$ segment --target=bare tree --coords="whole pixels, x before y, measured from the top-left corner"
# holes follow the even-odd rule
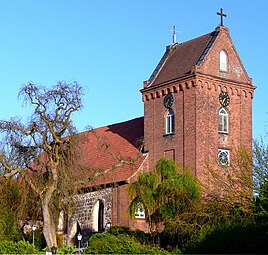
[[[83,94],[82,87],[76,82],[69,83],[59,82],[50,90],[43,86],[39,86],[29,83],[22,87],[19,93],[19,98],[21,98],[35,108],[26,126],[19,118],[14,118],[8,121],[0,121],[0,130],[2,139],[0,143],[0,156],[1,172],[2,178],[8,178],[14,176],[18,176],[25,179],[32,189],[39,196],[41,203],[43,218],[43,233],[48,247],[57,246],[56,233],[57,221],[57,214],[64,205],[63,198],[67,196],[71,196],[75,190],[73,176],[74,168],[77,167],[73,162],[76,157],[78,141],[77,139],[76,130],[71,121],[72,114],[82,108],[82,103],[81,98]],[[69,185],[72,181],[73,185]]]
[[[239,148],[233,151],[231,164],[223,166],[219,165],[218,168],[212,168],[207,163],[206,168],[207,166],[208,183],[203,185],[204,190],[206,195],[205,196],[206,198],[218,203],[221,203],[226,210],[230,211],[234,208],[238,208],[246,215],[252,211],[253,201],[252,161],[252,153],[250,153],[244,148]]]
[[[261,188],[264,184],[268,182],[268,145],[265,144],[263,140],[258,141],[256,140],[254,141],[253,142],[253,165],[254,169],[253,173],[254,189],[255,195],[258,195]]]

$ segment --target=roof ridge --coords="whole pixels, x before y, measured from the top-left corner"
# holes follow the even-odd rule
[[[175,44],[174,46],[176,47],[184,44],[189,43],[193,41],[197,40],[203,37],[210,35],[215,32],[216,32],[215,29],[214,31],[204,34],[194,38],[188,40],[180,43]]]
[[[139,116],[141,117],[138,117],[124,121],[116,123],[110,124],[106,126],[103,127],[110,127],[116,125],[122,124],[136,120],[144,118],[144,116]]]
[[[211,37],[211,38],[208,42],[203,52],[200,57],[196,63],[196,65],[200,66],[203,61],[205,58],[208,52],[212,46],[216,39],[219,33],[220,32],[216,30],[210,33]]]
[[[150,77],[148,81],[152,83],[157,74],[160,70],[164,63],[167,59],[169,54],[171,51],[173,47],[173,45],[168,45],[167,47],[166,45],[166,50],[164,54],[157,65]]]
[[[144,118],[144,116],[139,116],[141,117],[138,117],[128,120],[115,123],[102,126],[94,128],[93,126],[90,130],[81,131],[83,132],[78,132],[78,134],[82,134],[84,133],[91,132],[92,130],[96,131],[101,129],[111,127],[113,126],[122,124],[133,121]]]

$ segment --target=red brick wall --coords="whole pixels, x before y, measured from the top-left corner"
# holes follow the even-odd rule
[[[130,204],[130,200],[129,199],[127,190],[128,184],[126,184],[113,188],[113,197],[112,218],[112,224],[113,226],[118,225],[123,225],[131,227],[133,229],[139,229],[144,231],[148,231],[148,226],[145,220],[141,219],[135,220],[136,219],[131,219],[129,215],[128,214],[128,208]]]
[[[112,218],[112,225],[124,225],[129,226],[129,218],[127,214],[128,204],[129,206],[129,200],[127,192],[127,185],[123,185],[113,188],[113,199]]]
[[[191,80],[187,80],[180,84],[171,84],[167,89],[167,87],[160,90],[153,89],[148,98],[144,98],[144,111],[145,131],[144,135],[145,139],[145,148],[149,150],[150,165],[152,169],[158,160],[165,155],[165,152],[173,150],[175,160],[182,166],[188,166],[195,170],[195,148],[196,150],[195,140],[196,132],[195,125],[196,93]],[[164,98],[168,91],[172,92],[174,96],[174,105],[173,109],[175,116],[175,135],[165,135],[165,117],[168,111],[164,106],[163,103]]]

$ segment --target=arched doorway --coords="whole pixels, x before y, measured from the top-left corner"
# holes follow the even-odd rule
[[[98,231],[104,231],[104,205],[102,201],[99,201],[99,206],[98,221]]]
[[[102,200],[98,200],[93,207],[92,216],[92,231],[95,232],[100,232],[104,231],[104,204]]]

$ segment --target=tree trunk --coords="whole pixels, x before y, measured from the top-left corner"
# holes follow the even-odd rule
[[[51,166],[51,171],[53,180],[52,184],[48,186],[46,191],[41,199],[42,203],[43,221],[44,221],[43,230],[44,237],[46,241],[47,246],[49,249],[53,246],[57,247],[56,230],[54,220],[51,215],[49,205],[51,201],[52,196],[57,187],[58,183],[57,165],[58,164],[52,161]]]
[[[45,199],[43,202],[42,200],[42,204],[43,222],[43,234],[46,241],[47,246],[49,249],[53,246],[57,246],[56,231],[54,223],[49,210],[49,204]]]

